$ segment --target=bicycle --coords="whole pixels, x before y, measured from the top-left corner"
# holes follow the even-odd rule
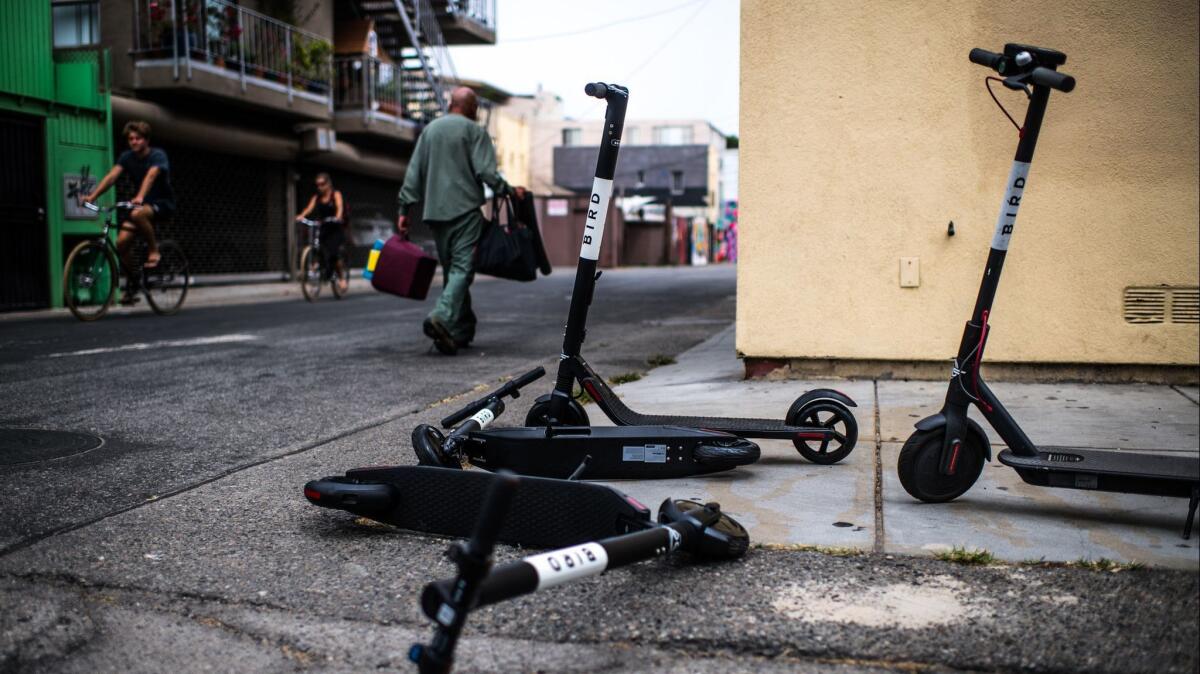
[[[298,221],[309,228],[309,239],[311,243],[302,250],[300,261],[300,279],[302,291],[307,301],[314,302],[320,294],[322,284],[328,281],[335,298],[340,300],[348,292],[350,277],[348,247],[343,243],[331,258],[320,248],[320,226],[326,222],[333,223],[341,222],[334,218],[328,218],[318,221],[302,218]],[[339,269],[338,261],[342,263]]]
[[[101,207],[84,201],[83,206],[93,211],[104,214],[103,229],[97,238],[81,242],[71,251],[64,266],[63,279],[64,300],[73,315],[81,321],[94,321],[103,316],[113,303],[120,280],[119,256],[109,234],[114,224],[114,213],[131,210],[135,205],[130,202],[119,202],[110,207]],[[144,294],[152,310],[159,315],[170,315],[178,312],[187,294],[191,279],[188,261],[181,248],[174,240],[164,240],[159,243],[160,261],[154,268],[140,267],[134,282],[138,287],[124,289],[126,293],[136,293],[139,289]]]

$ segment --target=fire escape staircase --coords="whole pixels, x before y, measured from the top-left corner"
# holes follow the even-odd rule
[[[380,45],[397,64],[401,75],[401,96],[405,116],[420,124],[426,124],[446,112],[448,102],[445,90],[446,84],[458,81],[458,77],[448,51],[446,42],[430,0],[358,0],[357,5],[362,17],[374,20]]]

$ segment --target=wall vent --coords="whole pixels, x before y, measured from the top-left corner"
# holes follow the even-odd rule
[[[1181,287],[1159,286],[1157,287],[1130,287],[1125,289],[1123,301],[1124,318],[1127,323],[1138,324],[1159,324],[1168,322],[1179,324],[1200,324],[1200,290],[1196,287]]]

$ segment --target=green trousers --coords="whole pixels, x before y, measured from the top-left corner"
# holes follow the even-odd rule
[[[472,341],[475,335],[476,317],[472,310],[469,289],[475,277],[475,250],[484,222],[481,212],[477,208],[472,210],[450,221],[444,222],[427,221],[434,235],[438,256],[443,272],[443,289],[429,317],[436,319],[446,327],[456,342],[465,343]]]

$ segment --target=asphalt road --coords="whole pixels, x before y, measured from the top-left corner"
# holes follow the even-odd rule
[[[137,312],[83,325],[64,315],[0,321],[0,426],[84,431],[105,441],[93,451],[48,461],[0,467],[0,671],[411,671],[404,653],[431,632],[415,601],[424,583],[454,573],[443,554],[448,541],[394,530],[306,504],[299,492],[304,481],[355,466],[414,462],[407,436],[417,423],[433,423],[472,390],[556,359],[571,281],[569,272],[527,285],[488,281],[475,286],[481,325],[477,346],[452,359],[434,353],[419,329],[426,306],[365,292],[312,305],[297,301],[189,308],[173,319]],[[819,672],[1010,671],[1136,672],[1197,670],[1197,574],[1146,569],[1103,572],[1058,567],[964,566],[924,558],[756,548],[737,563],[692,565],[685,559],[660,560],[475,612],[460,651],[460,671]],[[648,356],[678,353],[726,326],[733,318],[733,268],[624,270],[605,274],[596,296],[585,354],[608,376],[646,369]],[[533,396],[523,396],[500,422],[518,424]],[[520,557],[523,551],[502,547],[501,559]]]

